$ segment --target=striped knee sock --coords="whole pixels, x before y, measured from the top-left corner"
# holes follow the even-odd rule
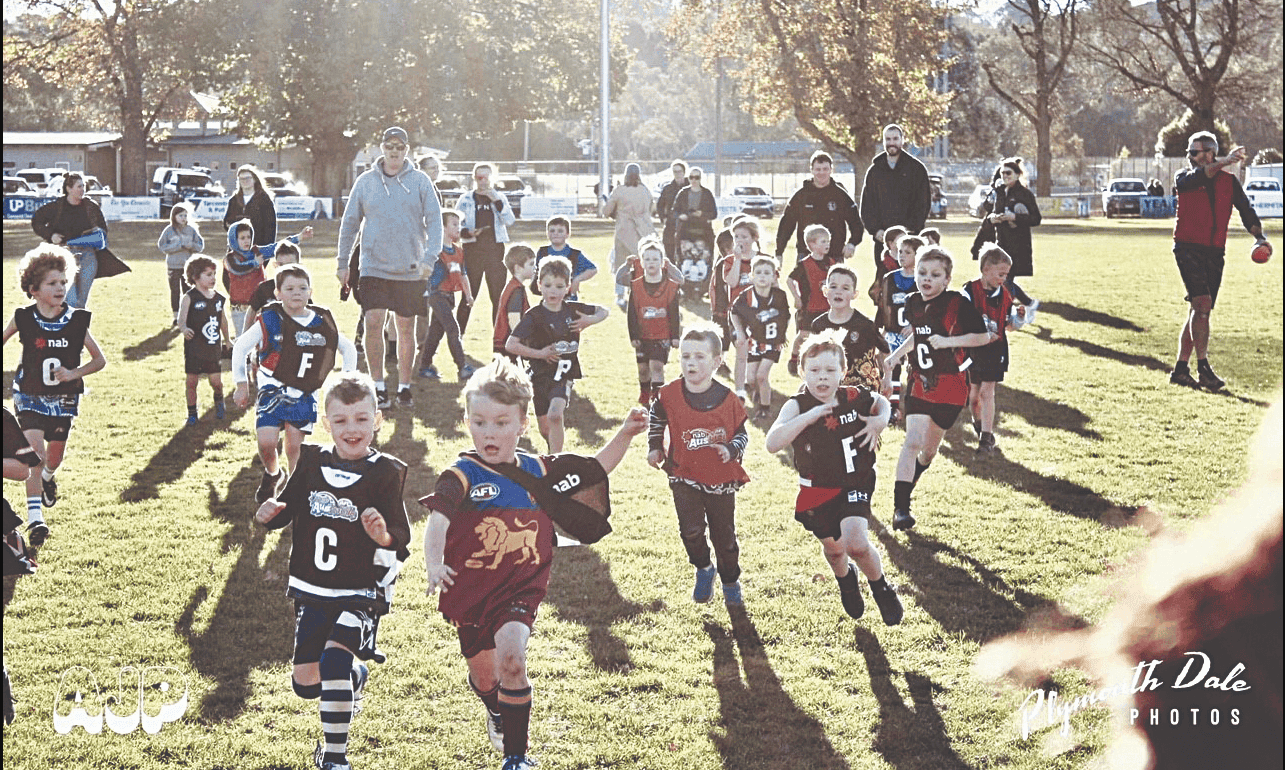
[[[29,524],[43,521],[42,499],[40,495],[27,497],[27,520]]]
[[[504,756],[526,755],[532,700],[532,688],[528,687],[512,690],[501,687],[499,693],[499,703],[500,711],[503,715],[504,733]]]
[[[324,738],[324,762],[347,763],[346,752],[353,707],[353,684],[350,678],[353,664],[353,653],[334,647],[324,649],[320,662],[321,687],[320,716]]]

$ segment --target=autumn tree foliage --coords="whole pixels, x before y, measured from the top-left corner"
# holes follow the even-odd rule
[[[942,55],[948,6],[924,0],[809,0],[726,0],[718,7],[689,5],[677,17],[672,31],[702,53],[711,72],[721,57],[748,102],[746,106],[760,124],[772,124],[792,115],[803,132],[860,168],[867,164],[872,150],[877,147],[883,125],[894,121],[905,126],[911,140],[923,141],[944,129],[949,96],[932,88],[933,76],[949,65]]]

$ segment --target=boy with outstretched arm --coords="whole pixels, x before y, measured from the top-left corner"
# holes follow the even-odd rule
[[[828,303],[823,291],[828,269],[835,262],[828,257],[831,240],[830,232],[824,225],[814,224],[806,227],[803,232],[804,242],[809,252],[807,256],[799,260],[788,275],[786,283],[796,308],[796,333],[787,366],[788,373],[792,376],[798,376],[798,357],[802,343],[809,335],[814,321],[828,310]]]
[[[894,492],[894,530],[911,529],[917,522],[911,512],[911,494],[920,477],[931,463],[947,430],[951,427],[967,402],[968,392],[967,371],[972,363],[968,350],[994,341],[998,336],[988,331],[981,315],[963,293],[948,291],[953,264],[951,256],[942,247],[925,246],[917,254],[916,267],[917,292],[908,297],[905,312],[908,326],[902,331],[906,341],[888,356],[887,366],[892,368],[909,353],[911,390],[905,401],[906,436],[897,465]]]
[[[391,611],[395,580],[409,555],[410,525],[402,497],[407,468],[400,460],[370,448],[383,417],[377,408],[374,384],[366,374],[350,373],[337,377],[326,390],[324,421],[334,442],[331,447],[304,444],[290,478],[278,498],[265,500],[255,514],[255,522],[273,530],[293,524],[288,596],[295,600],[295,636],[292,682],[296,694],[305,699],[318,699],[323,738],[313,754],[317,770],[352,770],[346,754],[351,723],[359,708],[369,671],[365,661],[385,662],[386,656],[376,645],[380,618]]]
[[[311,432],[317,418],[316,394],[334,365],[336,353],[342,355],[344,372],[356,370],[357,354],[353,343],[340,333],[329,309],[310,304],[312,292],[310,275],[302,265],[283,266],[275,275],[278,300],[264,308],[250,327],[234,344],[233,358],[234,402],[244,408],[249,400],[246,358],[257,346],[259,363],[256,427],[258,450],[264,466],[263,477],[256,493],[256,503],[272,497],[282,475],[278,462],[278,443],[284,428],[286,457],[292,471],[296,466],[304,436]]]
[[[879,553],[869,538],[870,505],[876,482],[875,452],[891,411],[887,399],[864,388],[840,384],[846,368],[843,346],[836,330],[814,334],[804,345],[800,359],[805,388],[786,402],[766,437],[767,451],[778,452],[791,445],[801,482],[794,517],[819,540],[838,583],[845,612],[855,620],[863,616],[865,607],[856,570],[865,574],[885,625],[899,624],[904,610],[894,587],[887,582]]]
[[[664,367],[668,360],[670,350],[679,347],[680,319],[679,301],[681,284],[665,273],[665,259],[661,240],[653,235],[639,240],[639,252],[640,276],[630,279],[628,275],[632,269],[629,263],[620,265],[616,278],[617,284],[628,282],[629,292],[626,308],[628,332],[631,344],[635,350],[640,389],[638,402],[644,407],[648,406],[664,384]]]
[[[661,388],[650,408],[648,464],[667,473],[680,528],[680,536],[691,565],[696,568],[693,601],[707,603],[712,597],[715,575],[721,578],[725,603],[734,607],[743,603],[740,583],[739,547],[735,526],[735,494],[749,479],[741,464],[748,442],[744,403],[727,387],[713,378],[723,349],[717,332],[712,329],[692,329],[683,335],[680,350],[681,376]],[[717,569],[711,561],[710,541],[717,557]]]
[[[564,257],[549,257],[539,265],[537,284],[543,302],[527,311],[504,345],[507,352],[527,358],[533,383],[535,411],[541,435],[546,439],[550,454],[562,451],[565,436],[564,415],[570,399],[572,383],[583,376],[578,356],[581,331],[606,319],[608,311],[602,306],[566,301],[571,281],[571,265]]]
[[[578,301],[578,292],[582,284],[597,275],[597,268],[584,254],[581,250],[572,247],[568,242],[570,223],[566,217],[555,215],[546,222],[546,233],[550,243],[539,248],[536,253],[536,270],[546,257],[559,256],[567,259],[573,268],[567,299],[571,301]]]
[[[187,282],[192,288],[183,295],[180,301],[177,324],[184,337],[184,361],[186,377],[185,391],[187,408],[187,425],[195,425],[197,421],[197,386],[202,375],[208,375],[216,411],[216,419],[223,420],[226,415],[221,374],[221,354],[224,347],[231,345],[224,296],[215,291],[217,264],[209,256],[198,254],[188,258],[184,268]]]
[[[473,446],[440,475],[432,494],[419,501],[432,512],[423,538],[429,596],[441,589],[438,609],[458,633],[461,651],[467,662],[469,685],[487,707],[487,732],[493,746],[504,753],[503,770],[525,770],[536,765],[527,755],[533,689],[527,674],[527,646],[541,602],[547,593],[556,536],[550,516],[506,469],[513,467],[539,479],[559,477],[561,467],[595,461],[607,475],[618,466],[633,437],[647,428],[646,412],[637,406],[630,411],[616,435],[592,459],[571,455],[537,456],[517,451],[517,444],[527,426],[527,409],[532,397],[532,383],[517,364],[499,356],[475,373],[463,391],[465,415]]]
[[[256,246],[254,228],[249,219],[242,219],[232,224],[227,233],[228,249],[224,259],[223,281],[229,297],[232,326],[237,334],[244,334],[255,317],[247,313],[251,299],[255,291],[265,279],[264,266],[275,257],[275,253],[280,244],[288,242],[296,246],[302,241],[313,237],[313,227],[307,226],[298,234],[277,242]]]
[[[77,264],[72,253],[59,245],[44,244],[28,252],[18,264],[19,286],[34,303],[15,310],[13,318],[3,331],[2,345],[17,334],[23,349],[12,387],[16,417],[29,444],[43,461],[27,476],[27,539],[33,547],[40,547],[50,534],[42,508],[55,506],[58,496],[55,474],[62,464],[70,431],[85,389],[83,378],[106,367],[106,359],[89,329],[91,311],[70,307],[66,300],[69,282],[74,279]],[[87,352],[91,360],[82,364],[82,352]]]
[[[769,415],[772,393],[769,377],[772,365],[779,360],[782,348],[786,343],[789,318],[789,301],[787,295],[777,284],[780,269],[774,257],[761,254],[752,259],[751,274],[751,290],[744,292],[733,302],[730,316],[736,338],[738,358],[743,354],[746,362],[745,379],[751,395],[751,403],[757,403],[755,419],[764,419]]]
[[[994,453],[998,449],[994,435],[997,383],[1002,382],[1009,363],[1007,331],[1014,328],[1013,311],[1016,301],[1006,283],[1012,264],[1012,258],[997,244],[989,243],[982,246],[979,253],[981,276],[965,284],[963,291],[983,317],[988,331],[999,336],[992,343],[973,349],[971,354],[974,363],[968,370],[969,391],[968,400],[974,430],[979,438],[978,452],[984,454]]]
[[[493,337],[493,353],[504,356],[515,362],[519,359],[505,349],[505,345],[511,333],[519,324],[523,315],[530,309],[527,285],[533,283],[536,266],[535,253],[528,244],[518,243],[510,246],[504,256],[504,264],[510,275],[510,279],[502,291],[499,302],[494,310]]]

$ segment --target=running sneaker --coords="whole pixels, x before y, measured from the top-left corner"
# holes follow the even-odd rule
[[[1040,300],[1032,298],[1031,302],[1025,306],[1025,323],[1030,324],[1034,323],[1037,310],[1040,305]]]
[[[1200,384],[1191,374],[1188,369],[1180,370],[1175,369],[1171,374],[1169,380],[1171,384],[1184,386],[1195,389],[1199,388]]]
[[[884,585],[882,589],[871,587],[873,597],[879,609],[884,623],[888,626],[898,625],[904,616],[904,609],[894,586],[888,583],[885,576]]]
[[[1214,373],[1211,367],[1207,366],[1198,366],[1198,383],[1200,387],[1214,391],[1222,389],[1226,384],[1224,380]]]
[[[56,503],[58,499],[58,486],[55,478],[51,477],[46,480],[42,475],[42,502],[45,507],[53,507]]]
[[[377,404],[378,409],[383,410],[391,409],[392,403],[387,394],[386,390],[376,388]]]
[[[399,390],[397,394],[397,406],[400,408],[410,408],[414,406],[414,400],[411,390],[409,388]]]
[[[364,664],[359,664],[359,668],[355,672],[357,677],[353,684],[352,717],[360,713],[363,707],[364,687],[368,680],[369,672],[369,668]]]
[[[459,368],[457,373],[459,381],[464,382],[470,379],[477,369],[468,363]]]
[[[440,374],[436,367],[430,364],[419,370],[418,375],[422,378],[437,380],[440,380]]]
[[[714,581],[716,574],[716,568],[712,565],[705,568],[696,570],[696,575],[695,584],[693,592],[693,600],[697,603],[707,603],[712,599]]]
[[[859,581],[855,590],[844,590],[841,586],[840,590],[841,602],[846,613],[853,619],[859,619],[863,616],[865,608],[865,603],[860,588]]]
[[[255,496],[256,503],[262,505],[263,502],[274,496],[277,483],[280,479],[281,475],[280,469],[276,475],[272,475],[265,472],[262,475],[261,481],[256,491]]]
[[[50,534],[50,530],[46,523],[42,521],[36,521],[28,524],[27,531],[27,543],[33,547],[38,548],[45,543]]]
[[[899,530],[907,530],[913,528],[916,523],[916,519],[911,513],[909,509],[902,510],[900,509],[894,509],[893,527],[894,531]]]
[[[503,716],[502,713],[492,711],[486,707],[487,716],[486,725],[488,737],[494,749],[502,753],[504,749]]]
[[[501,770],[529,770],[538,766],[535,760],[525,755],[508,755],[504,761]]]
[[[738,581],[730,584],[723,584],[722,587],[725,604],[729,606],[741,606],[744,604],[741,586]]]

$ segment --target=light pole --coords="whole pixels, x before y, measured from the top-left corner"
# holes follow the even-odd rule
[[[600,207],[609,191],[610,185],[609,122],[609,0],[601,0],[600,59],[600,82],[601,136],[599,174],[599,196],[596,202]]]

